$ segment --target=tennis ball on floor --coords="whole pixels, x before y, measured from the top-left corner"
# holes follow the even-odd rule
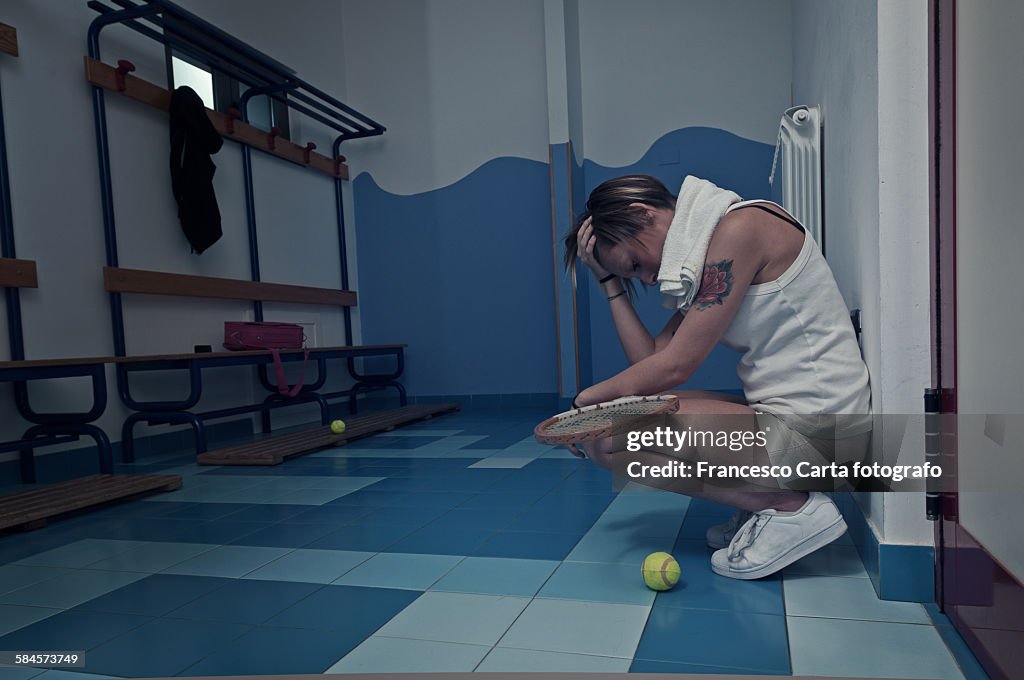
[[[340,434],[346,431],[346,425],[344,421],[339,419],[340,420],[333,420],[330,425],[331,431],[336,434]]]
[[[680,577],[680,566],[673,556],[664,552],[657,552],[646,556],[642,566],[642,574],[645,584],[651,589],[657,591],[667,591],[676,585]]]

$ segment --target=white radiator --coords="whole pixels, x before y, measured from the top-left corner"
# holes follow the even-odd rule
[[[808,230],[823,250],[823,187],[821,125],[821,115],[818,107],[796,106],[785,111],[781,119],[769,183],[772,189],[772,197],[796,217]]]

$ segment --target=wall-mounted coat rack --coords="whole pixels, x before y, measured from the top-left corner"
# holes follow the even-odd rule
[[[276,128],[268,132],[242,122],[240,114],[224,113],[207,109],[207,114],[216,129],[222,136],[248,146],[341,179],[349,179],[348,169],[344,162],[346,157],[340,156],[333,159],[312,151],[316,146],[310,142],[304,147],[277,137]],[[84,57],[86,78],[91,84],[113,92],[118,92],[134,100],[166,112],[170,107],[171,91],[130,74],[136,67],[126,60],[120,60],[117,68],[88,57]]]

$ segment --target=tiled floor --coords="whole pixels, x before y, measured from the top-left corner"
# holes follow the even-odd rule
[[[483,671],[672,672],[926,678],[985,677],[973,666],[961,670],[943,639],[958,641],[939,613],[916,604],[879,601],[852,544],[845,538],[769,579],[739,582],[712,574],[703,530],[726,517],[730,510],[680,496],[629,487],[618,492],[607,474],[559,449],[534,444],[530,432],[545,411],[521,409],[465,411],[267,468],[199,468],[185,454],[141,461],[136,469],[173,471],[184,476],[184,488],[55,523],[40,531],[0,537],[0,650],[85,650],[87,665],[78,673],[0,668],[0,680],[69,680],[91,674],[116,677],[344,672]],[[682,581],[673,591],[656,594],[643,586],[638,567],[646,553],[671,549],[682,566]]]

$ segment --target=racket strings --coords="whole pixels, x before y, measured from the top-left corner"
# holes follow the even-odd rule
[[[641,403],[619,405],[582,413],[573,414],[547,426],[544,431],[553,435],[584,432],[605,427],[628,420],[656,414],[664,408],[664,402],[643,402]]]

